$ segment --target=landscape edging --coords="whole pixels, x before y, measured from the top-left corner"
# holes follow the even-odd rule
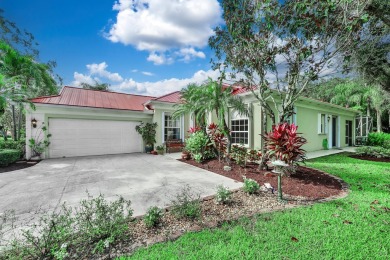
[[[209,228],[209,229],[219,227],[223,223],[230,223],[238,220],[244,217],[253,218],[261,214],[281,211],[293,209],[293,208],[311,206],[316,203],[323,203],[347,197],[351,191],[349,188],[349,184],[340,178],[324,171],[304,166],[300,166],[302,167],[315,170],[331,177],[335,179],[340,183],[341,187],[341,192],[337,195],[332,196],[325,198],[311,201],[307,204],[288,204],[283,207],[279,206],[272,208],[264,208],[253,214],[243,215],[227,220],[223,220],[210,223],[183,231],[177,232],[169,236],[160,236],[154,239],[149,240],[145,244],[137,243],[132,246],[129,253],[133,253],[137,249],[145,246],[148,247],[158,243],[171,241],[171,242],[176,240],[180,237],[186,233],[193,232],[198,232],[204,229]],[[215,198],[215,195],[212,195],[201,198],[201,202],[211,200]],[[134,220],[141,220],[144,218],[145,214],[134,217]],[[171,206],[164,208],[164,212],[169,212],[173,206]],[[241,188],[231,190],[231,192],[237,192],[241,190]]]

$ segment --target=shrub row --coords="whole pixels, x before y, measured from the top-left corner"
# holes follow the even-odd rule
[[[390,134],[387,133],[383,133],[375,132],[373,133],[369,133],[367,143],[368,146],[378,146],[390,149]]]
[[[44,214],[37,223],[26,229],[21,230],[21,236],[17,236],[4,244],[0,243],[0,247],[6,246],[6,250],[0,251],[0,259],[66,259],[70,258],[84,259],[92,256],[96,257],[103,254],[110,254],[114,244],[119,241],[124,239],[132,233],[128,225],[134,211],[130,208],[131,202],[120,197],[116,201],[108,202],[103,195],[93,198],[88,195],[88,199],[81,201],[79,206],[73,208],[63,203],[61,210],[51,213]],[[171,202],[172,206],[171,211],[176,218],[194,220],[201,216],[202,211],[200,195],[192,191],[187,184],[174,198]],[[147,228],[157,227],[163,216],[163,210],[155,206],[148,209],[143,220]],[[215,198],[216,202],[223,204],[231,202],[232,193],[225,187],[219,184]],[[244,179],[243,190],[250,194],[256,193],[260,186],[253,180]],[[0,242],[5,230],[5,224],[9,224],[10,229],[14,228],[14,218],[5,218],[6,213],[0,220]]]
[[[357,155],[363,156],[367,156],[379,158],[390,158],[390,148],[385,148],[377,146],[363,146],[361,147],[357,147],[356,150]]]
[[[3,140],[5,139],[0,138],[0,150],[5,149],[12,149],[19,150],[20,154],[20,156],[23,156],[25,152],[26,141],[25,139],[21,139],[17,141],[11,140],[13,139],[9,139],[6,141]]]
[[[12,163],[16,161],[20,158],[20,152],[19,150],[11,149],[3,149],[5,150],[0,150],[0,166],[7,166]]]
[[[53,213],[47,213],[40,217],[39,221],[28,228],[21,230],[21,236],[17,235],[5,245],[0,243],[0,246],[6,246],[7,250],[0,250],[0,259],[67,259],[68,257],[74,259],[86,259],[92,254],[99,254],[105,252],[110,252],[113,243],[124,238],[128,229],[128,224],[133,212],[130,206],[130,201],[126,200],[121,197],[111,203],[105,200],[103,195],[81,201],[80,206],[73,208],[63,203],[61,210]],[[9,229],[12,229],[14,223],[8,219],[1,218],[0,221],[0,241],[5,242],[1,236],[5,229],[5,224],[10,225]]]

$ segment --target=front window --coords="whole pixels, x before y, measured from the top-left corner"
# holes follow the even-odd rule
[[[164,141],[168,140],[172,140],[181,139],[181,122],[180,118],[174,119],[172,117],[170,113],[165,113],[164,116]]]
[[[326,132],[326,114],[319,114],[319,118],[318,131],[319,134],[325,134]]]
[[[232,119],[231,122],[231,131],[232,143],[248,145],[249,143],[249,120],[247,119]]]

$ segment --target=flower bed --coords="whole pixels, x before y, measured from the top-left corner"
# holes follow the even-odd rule
[[[287,195],[298,196],[311,200],[317,200],[337,195],[342,190],[342,186],[338,180],[331,176],[320,171],[314,169],[303,167],[298,167],[297,171],[289,177],[283,177],[282,184],[283,193]],[[264,185],[264,183],[270,183],[277,190],[277,176],[269,171],[262,171],[258,169],[258,165],[253,163],[251,164],[247,164],[245,168],[239,166],[233,163],[231,165],[231,171],[226,171],[223,169],[224,163],[214,159],[206,161],[203,163],[198,163],[193,160],[180,160],[184,162],[192,165],[224,176],[239,181],[243,181],[243,177],[250,178],[256,180],[260,185]]]

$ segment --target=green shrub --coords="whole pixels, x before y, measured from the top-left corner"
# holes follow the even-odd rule
[[[243,188],[244,192],[246,192],[250,194],[254,194],[255,193],[259,190],[260,186],[255,180],[247,178],[244,177],[244,181]]]
[[[260,160],[262,156],[262,155],[261,151],[255,150],[250,149],[249,151],[248,149],[248,160],[251,162],[256,162]]]
[[[212,145],[210,141],[208,136],[202,131],[197,131],[190,134],[189,138],[186,139],[186,145],[185,149],[191,153],[192,158],[193,158],[198,162],[200,162],[213,156],[212,155],[208,148]]]
[[[146,215],[144,217],[144,221],[145,225],[149,228],[157,226],[160,223],[163,216],[163,210],[155,206],[154,207],[150,207],[147,211]]]
[[[372,133],[369,133],[367,143],[367,145],[372,146],[379,146],[384,147],[385,141],[390,140],[390,134],[386,133],[383,133],[376,132]]]
[[[390,158],[390,149],[382,148],[384,147],[372,146],[364,146],[360,147],[357,147],[356,150],[356,154],[362,156],[369,156],[377,158]]]
[[[46,151],[50,144],[49,138],[51,137],[51,134],[47,134],[47,128],[44,124],[44,122],[42,122],[42,126],[38,129],[37,130],[35,137],[28,140],[29,142],[29,147],[31,148],[32,152],[32,156],[39,156]]]
[[[390,149],[390,140],[385,140],[382,147],[386,149]]]
[[[7,149],[3,150],[0,150],[0,166],[7,166],[12,163],[16,161],[20,158],[20,152],[19,150],[11,149]]]
[[[217,187],[217,192],[215,198],[216,202],[218,203],[225,204],[230,202],[231,200],[232,195],[231,191],[227,190],[229,189],[223,186],[224,185],[220,185],[218,186]]]
[[[25,152],[26,142],[26,140],[25,139],[21,139],[17,141],[11,140],[13,139],[7,139],[9,140],[5,141],[2,139],[0,139],[0,150],[5,149],[12,149],[19,150],[20,152],[20,156],[23,156]]]
[[[82,235],[83,239],[82,241],[87,241],[94,247],[92,252],[102,252],[105,248],[109,248],[113,242],[114,242],[118,239],[123,238],[125,232],[128,228],[127,223],[133,212],[130,206],[131,202],[120,196],[116,201],[110,202],[106,201],[101,193],[97,198],[90,198],[87,200],[81,200],[80,207],[76,212],[76,222],[78,229]]]
[[[195,194],[187,184],[176,196],[171,202],[172,206],[171,210],[173,215],[180,219],[184,218],[193,219],[200,217],[201,213],[201,209],[200,196],[199,194]]]
[[[125,233],[128,229],[128,222],[131,217],[133,212],[130,206],[130,202],[120,197],[116,200],[111,202],[105,201],[103,194],[95,198],[89,196],[87,200],[82,200],[79,206],[74,208],[63,204],[61,210],[51,213],[47,213],[40,217],[38,222],[30,227],[21,230],[21,236],[16,236],[6,245],[7,250],[0,251],[0,259],[65,259],[71,254],[73,259],[85,259],[97,253],[108,252],[112,249],[112,244],[125,237]],[[13,224],[3,220],[4,223],[7,223],[14,228]]]
[[[249,156],[248,154],[248,150],[245,146],[241,145],[232,145],[231,150],[230,156],[234,161],[235,159],[236,164],[242,167],[245,167],[246,165],[247,160]]]

